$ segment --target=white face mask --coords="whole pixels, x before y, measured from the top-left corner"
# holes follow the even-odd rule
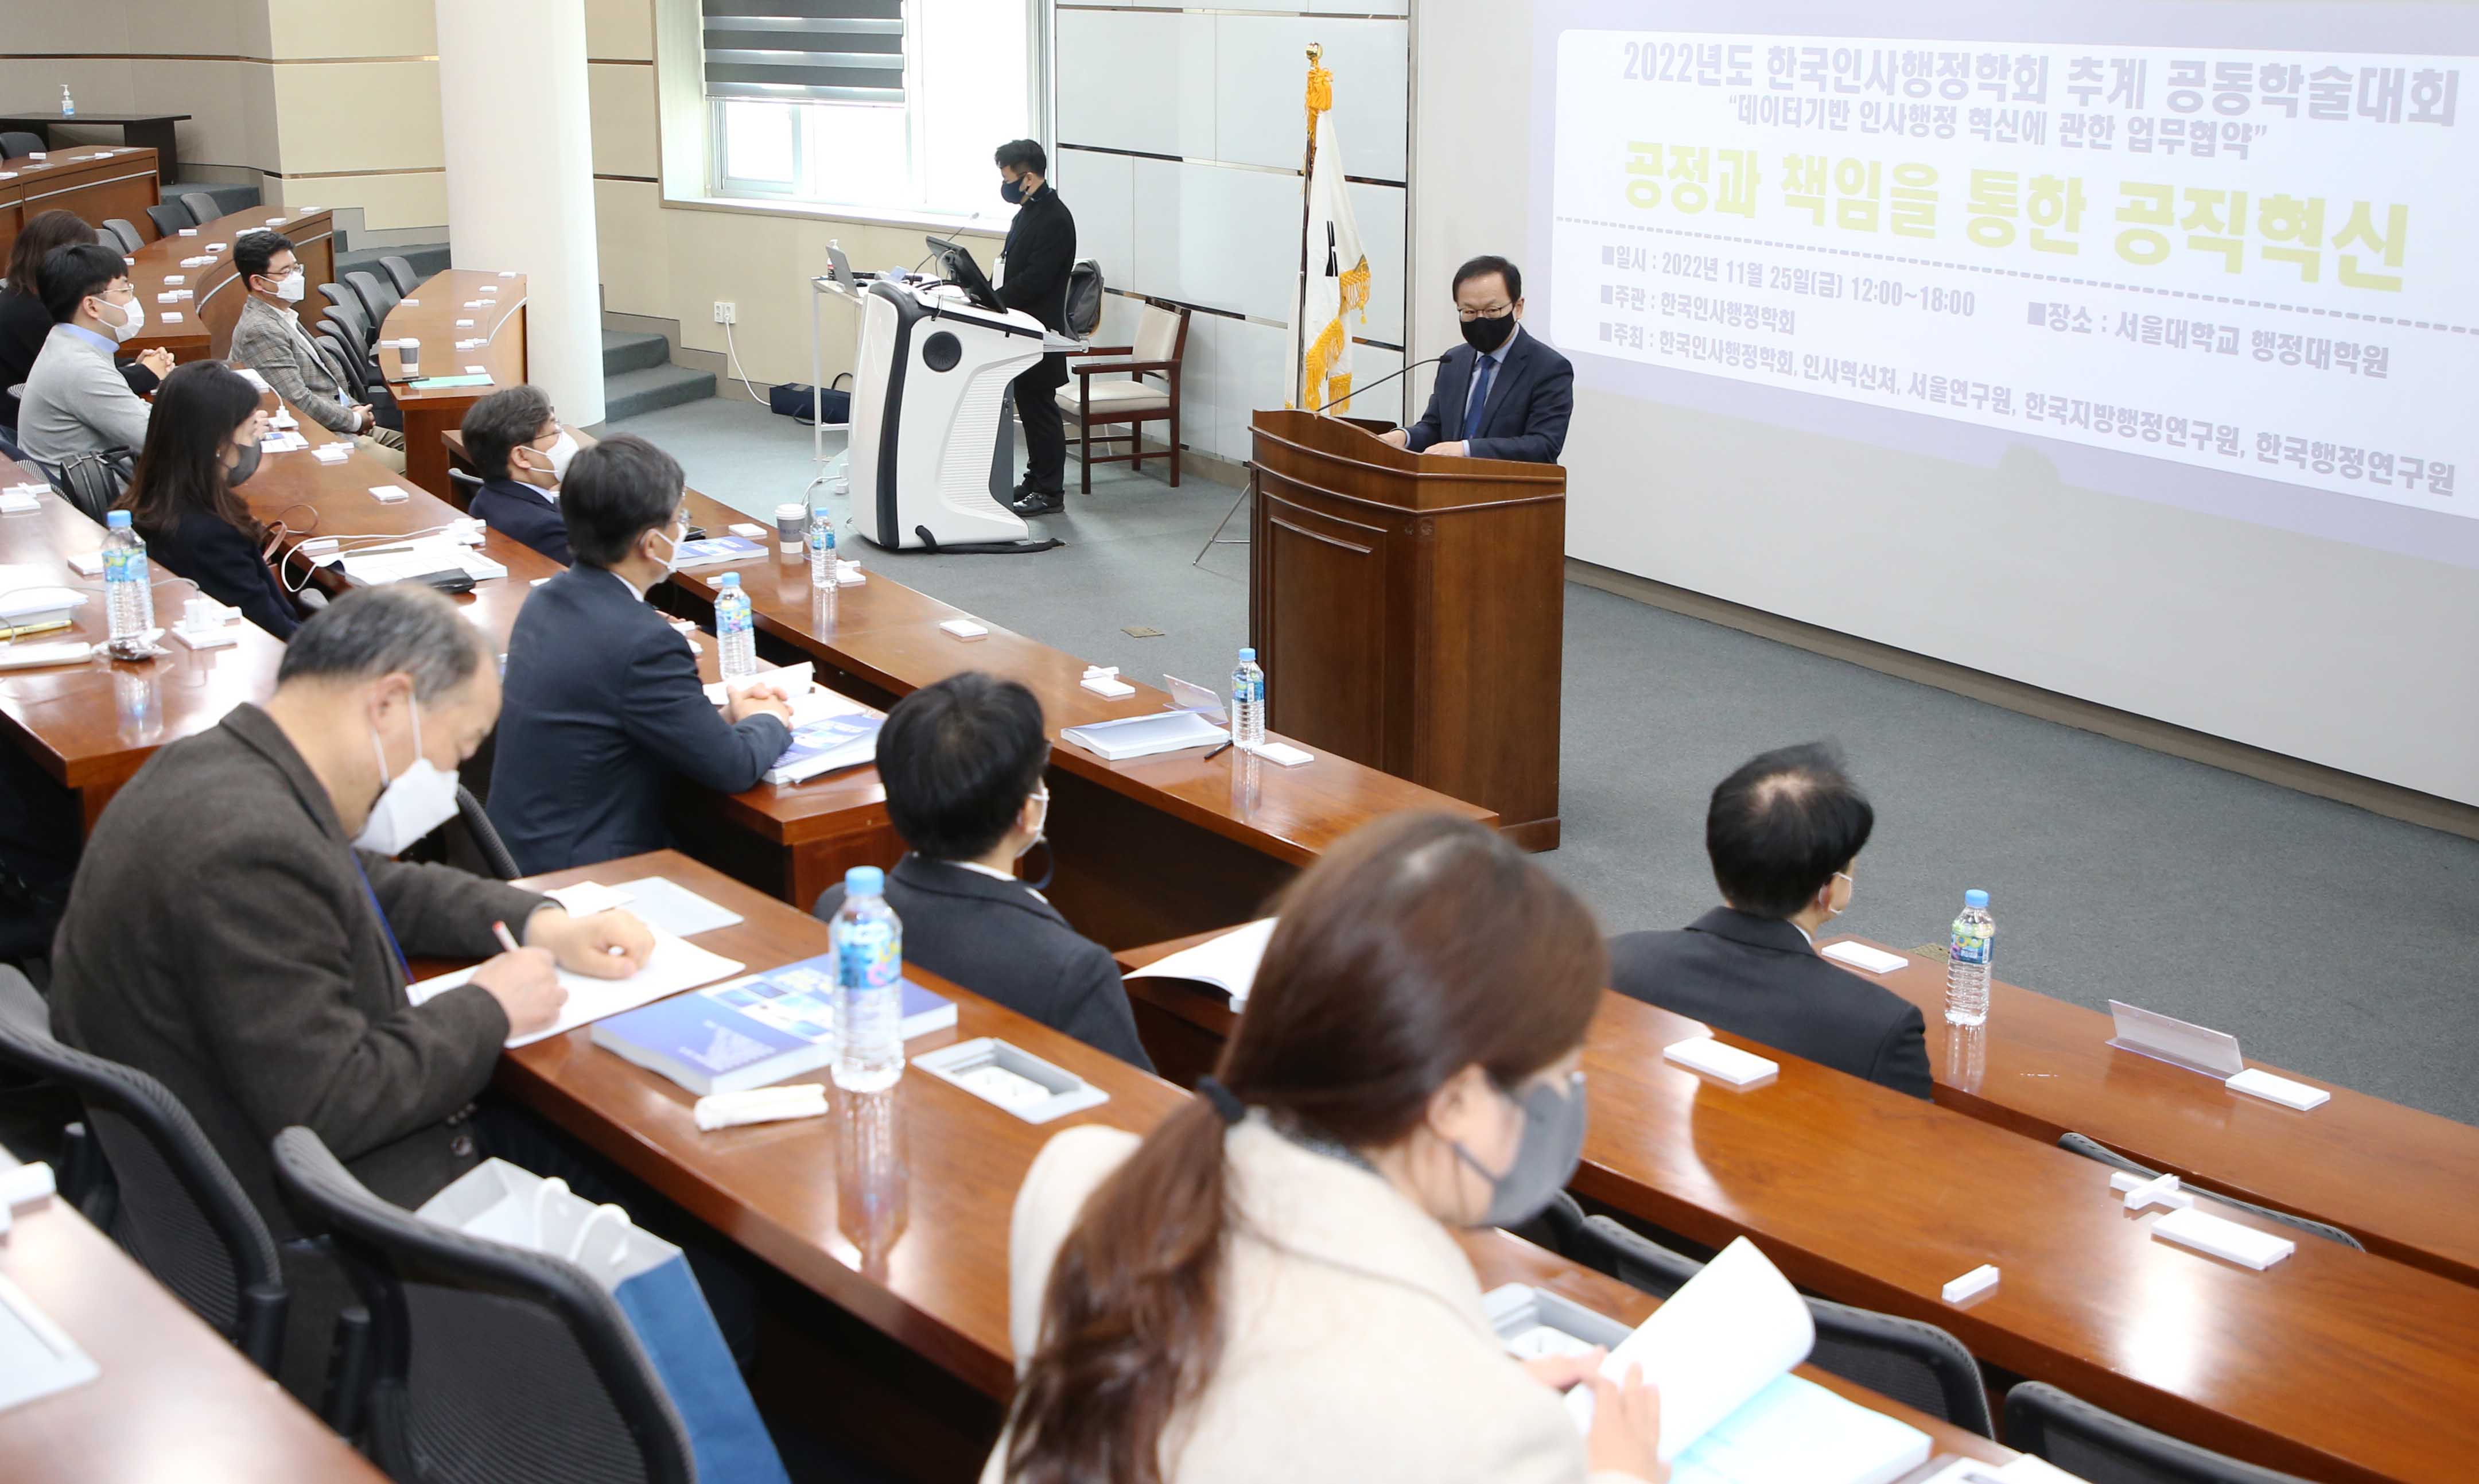
[[[1041,812],[1031,836],[1018,853],[1019,859],[1046,837],[1046,825],[1050,795],[1046,785],[1029,797],[1041,806]]]
[[[664,574],[668,576],[677,572],[681,545],[685,535],[685,527],[682,527],[684,536],[677,538],[671,535],[668,530],[654,532],[672,549],[664,559]]]
[[[419,702],[413,704],[414,758],[406,769],[393,777],[372,807],[369,819],[353,843],[358,849],[394,857],[457,814],[457,776],[431,763],[422,750]],[[371,734],[383,778],[388,775],[385,751],[374,726]]]
[[[97,302],[121,314],[124,318],[120,323],[115,325],[106,318],[99,316],[117,343],[126,343],[142,329],[145,322],[144,303],[134,297],[129,304],[116,304],[98,295]]]
[[[1832,873],[1833,878],[1837,878],[1849,883],[1853,890],[1853,898],[1846,898],[1846,904],[1841,908],[1832,908],[1829,899],[1829,883],[1826,902],[1828,919],[1838,917],[1847,911],[1852,900],[1855,897],[1855,880],[1845,873],[1839,871]]]
[[[529,448],[529,451],[548,459],[550,484],[555,487],[564,481],[566,471],[580,448],[572,433],[563,426],[558,432],[554,445],[548,450]],[[543,471],[533,470],[537,474]]]
[[[300,301],[306,294],[306,272],[297,266],[293,271],[278,281],[273,293],[277,298],[289,303]]]

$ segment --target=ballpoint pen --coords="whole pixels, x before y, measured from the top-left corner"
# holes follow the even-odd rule
[[[1234,745],[1233,740],[1227,740],[1208,753],[1204,760],[1210,761],[1218,756]]]

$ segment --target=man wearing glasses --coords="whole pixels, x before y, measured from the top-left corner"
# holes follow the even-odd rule
[[[1426,413],[1418,423],[1380,435],[1393,446],[1429,454],[1552,463],[1561,453],[1572,407],[1572,368],[1565,356],[1521,329],[1522,302],[1521,270],[1504,257],[1486,255],[1468,260],[1456,272],[1452,286],[1465,344],[1448,350],[1442,360]]]

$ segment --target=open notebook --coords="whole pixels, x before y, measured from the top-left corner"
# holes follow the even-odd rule
[[[1608,1355],[1602,1372],[1621,1379],[1636,1364],[1661,1395],[1661,1458],[1672,1466],[1671,1484],[1889,1484],[1929,1459],[1931,1443],[1927,1434],[1790,1373],[1814,1345],[1814,1324],[1804,1301],[1752,1243],[1742,1238],[1731,1243]],[[1567,1394],[1579,1428],[1589,1429],[1593,1407],[1591,1389],[1578,1387]]]
[[[1245,1003],[1276,921],[1269,917],[1246,924],[1127,974],[1126,978],[1163,977],[1201,982],[1228,991],[1235,1009]]]
[[[745,965],[707,951],[671,934],[654,930],[654,946],[644,966],[628,978],[614,980],[594,979],[561,968],[556,978],[569,996],[552,1026],[534,1033],[511,1036],[505,1046],[515,1049],[674,994],[739,973]],[[467,984],[474,970],[468,968],[410,985],[408,997],[417,1006],[447,990]]]

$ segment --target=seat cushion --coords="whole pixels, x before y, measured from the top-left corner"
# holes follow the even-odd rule
[[[1090,378],[1090,404],[1097,415],[1128,413],[1167,409],[1170,403],[1167,392],[1152,384],[1125,379],[1106,379],[1097,376]],[[1057,404],[1063,410],[1072,413],[1080,406],[1073,387],[1056,394]]]

